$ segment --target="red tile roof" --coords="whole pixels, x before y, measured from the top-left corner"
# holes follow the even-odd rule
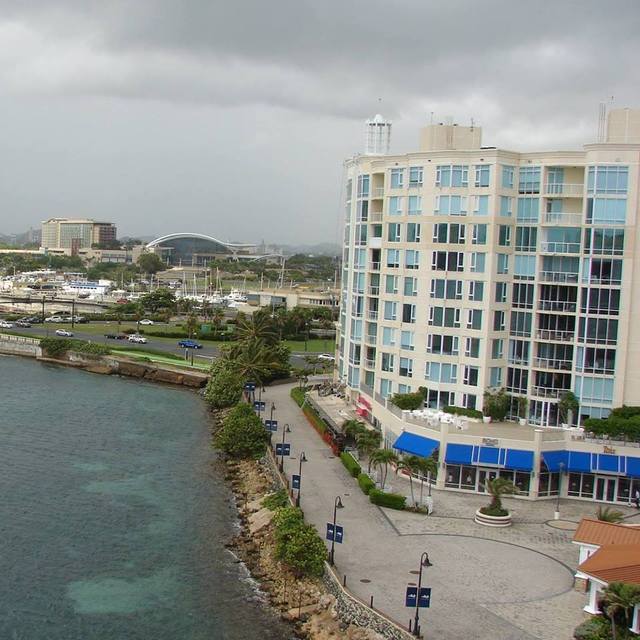
[[[580,523],[573,537],[573,542],[589,544],[597,546],[616,544],[640,544],[640,528],[636,525],[627,525],[610,523],[590,518],[583,518]]]
[[[640,544],[615,544],[602,546],[578,567],[579,571],[594,577],[608,584],[616,581],[640,585]]]

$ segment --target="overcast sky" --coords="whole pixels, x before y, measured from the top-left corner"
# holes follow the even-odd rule
[[[640,1],[496,0],[338,0],[121,0],[0,0],[0,232],[20,232],[50,216],[84,216],[116,221],[120,235],[146,235],[185,231],[205,232],[222,239],[292,243],[337,241],[342,160],[363,148],[363,120],[379,111],[393,120],[392,151],[415,150],[419,128],[433,116],[468,124],[472,118],[484,128],[484,144],[516,149],[577,148],[595,138],[598,102],[614,98],[614,106],[640,106]]]

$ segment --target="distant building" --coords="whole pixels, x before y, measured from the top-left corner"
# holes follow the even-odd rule
[[[42,249],[59,249],[70,250],[72,255],[77,255],[80,249],[88,249],[95,244],[105,244],[116,240],[117,232],[115,224],[108,222],[101,222],[89,219],[52,218],[42,222],[41,245]]]
[[[235,258],[244,255],[255,255],[255,249],[256,245],[244,243],[233,243],[222,241],[208,235],[197,233],[172,233],[158,238],[147,244],[146,249],[155,253],[170,266],[204,266],[213,260]]]

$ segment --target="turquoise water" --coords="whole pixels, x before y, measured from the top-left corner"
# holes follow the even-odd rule
[[[223,471],[210,448],[205,406],[193,392],[40,364],[26,359],[0,357],[0,640],[235,640],[257,638],[280,640],[292,635],[261,603],[243,569],[223,546],[234,533],[235,515],[231,497],[222,480]]]

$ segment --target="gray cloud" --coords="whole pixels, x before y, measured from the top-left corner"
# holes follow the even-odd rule
[[[634,62],[639,56],[640,5],[635,0],[542,2],[389,0],[351,1],[239,0],[229,3],[193,0],[186,4],[168,0],[0,2],[0,90],[10,131],[0,146],[9,170],[2,182],[6,205],[20,215],[2,215],[3,226],[17,229],[52,212],[111,216],[128,233],[172,231],[179,222],[198,230],[216,224],[222,236],[275,240],[334,239],[341,158],[361,148],[361,120],[380,109],[394,120],[394,149],[414,148],[418,127],[434,112],[437,120],[449,115],[464,123],[472,117],[485,127],[485,142],[513,148],[573,147],[593,139],[598,102],[612,95],[619,105],[640,105]],[[56,172],[46,171],[48,152],[58,154]],[[38,140],[31,139],[37,117]]]

